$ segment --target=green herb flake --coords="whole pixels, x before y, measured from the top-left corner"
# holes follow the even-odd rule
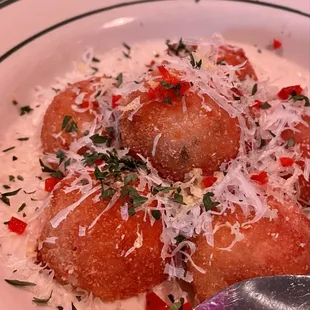
[[[202,63],[202,59],[198,60],[200,61],[195,61],[195,59],[193,55],[193,53],[189,53],[190,61],[191,66],[192,64],[193,69],[201,69]]]
[[[259,108],[260,106],[260,110],[261,109],[265,110],[271,108],[272,106],[267,102],[260,104]]]
[[[44,299],[33,297],[32,303],[33,302],[36,304],[47,304],[50,300],[52,296],[53,291],[51,291],[50,296],[47,298],[42,298]]]
[[[183,38],[181,38],[178,43],[174,45],[175,44],[170,44],[170,40],[167,40],[166,43],[168,50],[173,54],[177,56],[180,56],[180,53],[183,52],[185,54],[189,54],[191,52],[184,43],[182,39]]]
[[[310,101],[308,97],[304,95],[292,95],[291,99],[295,102],[297,101],[301,101],[303,100],[305,101],[305,105],[306,107],[310,107]]]
[[[203,199],[203,204],[204,206],[206,211],[208,211],[217,206],[221,203],[218,202],[215,202],[210,198],[214,196],[214,193],[210,192],[206,192],[208,193],[204,194]]]
[[[7,152],[11,150],[15,149],[15,146],[11,146],[13,147],[10,147],[6,149],[2,150],[2,152]]]
[[[159,185],[159,186],[154,187],[153,186],[151,191],[153,195],[156,195],[158,192],[169,193],[169,191],[176,189],[173,187],[167,187]]]
[[[129,207],[128,210],[128,214],[129,216],[133,216],[137,213],[136,212],[134,207]]]
[[[155,220],[160,220],[161,216],[161,212],[158,210],[152,210],[151,213]]]
[[[6,221],[2,223],[5,225],[8,225],[10,221]]]
[[[127,175],[124,179],[124,185],[128,185],[130,182],[132,185],[136,182],[137,178],[137,175],[133,174],[131,174]]]
[[[41,159],[39,159],[40,165],[43,173],[44,172],[51,173],[55,172],[55,170],[45,165]]]
[[[24,178],[20,175],[18,175],[17,178],[18,180],[23,181],[24,181]]]
[[[9,181],[11,182],[15,182],[15,176],[11,175],[9,175]]]
[[[251,95],[253,96],[257,93],[258,87],[257,83],[255,83],[252,88]]]
[[[109,188],[104,190],[102,187],[102,198],[104,199],[108,199],[114,195],[116,191],[116,190],[110,187]]]
[[[66,127],[65,132],[67,133],[76,132],[78,131],[78,127],[76,122],[72,120]]]
[[[173,201],[180,204],[185,205],[186,205],[183,200],[183,196],[177,192],[175,192],[173,196]]]
[[[34,110],[29,106],[24,106],[20,108],[20,116],[27,114],[28,114]]]
[[[171,305],[170,310],[181,310],[183,307],[185,301],[184,298],[180,298],[180,301],[177,301],[176,303],[176,301]]]
[[[93,143],[98,144],[103,144],[109,142],[111,142],[111,138],[108,136],[104,136],[97,134],[94,135],[89,138],[91,139]]]
[[[57,306],[56,309],[59,310],[64,310],[64,307],[60,306]]]
[[[36,286],[36,284],[32,282],[21,281],[19,280],[4,279],[7,283],[13,286],[23,287]]]
[[[270,130],[268,130],[270,134],[272,137],[276,137],[276,135]]]
[[[56,158],[60,159],[59,160],[59,165],[64,161],[65,157],[65,155],[63,151],[59,150],[56,152]]]
[[[26,206],[26,203],[24,203],[19,207],[18,212],[18,213],[23,211]]]
[[[74,302],[71,302],[72,308],[71,310],[77,310],[77,309],[73,303]]]
[[[93,57],[92,59],[92,63],[93,62],[99,63],[100,61],[100,59],[96,57]]]
[[[163,99],[162,102],[165,103],[169,104],[170,106],[172,103],[171,98],[169,97],[167,97]]]
[[[121,73],[115,78],[116,80],[116,87],[118,88],[122,85],[123,81],[123,73]]]
[[[177,245],[187,239],[186,238],[186,237],[182,235],[179,235],[175,237],[174,240],[176,241],[176,245]]]
[[[64,130],[66,128],[69,123],[69,122],[72,118],[72,116],[71,116],[68,115],[64,116],[62,124],[61,130]]]
[[[5,189],[9,189],[12,188],[8,185],[4,184],[3,187]]]
[[[59,170],[52,172],[51,175],[52,177],[61,179],[62,178],[64,177],[63,173]]]
[[[131,50],[131,48],[127,43],[123,42],[123,46],[129,51]]]
[[[295,145],[295,141],[294,138],[289,138],[287,141],[287,143],[285,147],[288,149],[289,148],[294,146]]]
[[[15,156],[12,156],[12,161],[15,161],[19,159]]]
[[[12,104],[15,106],[19,104],[18,103],[17,100],[12,100]]]
[[[29,139],[29,137],[21,137],[23,138],[19,138],[16,140],[21,141],[28,141]]]

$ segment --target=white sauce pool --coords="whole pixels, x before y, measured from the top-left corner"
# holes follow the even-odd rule
[[[39,269],[25,261],[27,243],[35,246],[35,238],[30,235],[35,235],[36,227],[34,220],[47,197],[47,193],[44,190],[44,182],[37,177],[46,177],[41,171],[38,159],[42,157],[40,137],[41,123],[45,110],[55,94],[52,89],[44,90],[38,88],[38,93],[31,106],[35,110],[30,114],[22,116],[11,126],[11,130],[2,134],[0,145],[0,150],[15,146],[13,150],[5,152],[0,152],[1,171],[0,176],[0,192],[5,192],[23,188],[18,195],[10,197],[11,206],[9,207],[0,201],[0,254],[6,266],[5,275],[9,278],[21,278],[38,284],[32,292],[35,297],[46,297],[52,289],[53,297],[50,304],[54,306],[62,305],[67,310],[73,300],[79,309],[132,310],[145,310],[145,299],[144,295],[124,301],[119,301],[112,303],[102,303],[99,299],[86,298],[78,302],[68,287],[66,290],[61,286],[52,281],[52,275],[38,275]],[[289,61],[278,56],[276,52],[264,50],[259,54],[257,47],[235,43],[235,45],[243,48],[255,69],[259,79],[269,78],[270,83],[280,88],[286,86],[300,84],[303,88],[309,87],[310,73],[305,69]],[[145,65],[154,60],[159,63],[160,58],[155,58],[156,54],[164,55],[165,45],[163,41],[156,41],[131,47],[131,59],[124,58],[122,52],[124,48],[114,50],[99,56],[102,61],[96,65],[99,69],[97,75],[104,73],[108,75],[116,76],[122,71],[125,79],[138,79],[139,74],[145,71]],[[6,225],[1,223],[9,220],[13,215],[29,223],[27,230],[29,234],[19,236],[9,232]],[[84,79],[86,66],[80,63],[76,65],[76,71],[70,73],[64,78],[58,79],[52,87],[57,88],[63,88],[66,82],[75,82]],[[18,213],[17,211],[23,203],[27,203],[25,209]],[[20,141],[16,139],[28,137],[29,141]],[[10,175],[15,177],[15,181],[9,181]],[[4,189],[3,185],[9,185],[11,189]],[[18,160],[12,161],[12,156],[16,156]],[[166,292],[171,293],[171,288],[167,288]],[[13,270],[17,270],[15,274],[11,274]],[[158,288],[164,295],[162,288]],[[181,292],[175,292],[177,296]]]

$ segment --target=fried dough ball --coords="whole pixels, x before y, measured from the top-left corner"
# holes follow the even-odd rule
[[[215,248],[209,246],[204,236],[200,235],[194,239],[197,249],[192,258],[195,263],[206,271],[204,275],[190,265],[189,268],[193,272],[194,276],[193,284],[200,301],[205,300],[222,289],[237,282],[254,277],[287,274],[307,274],[309,271],[310,256],[309,249],[309,221],[305,215],[296,206],[289,202],[284,205],[281,204],[273,198],[268,198],[268,204],[273,210],[277,210],[277,218],[272,220],[268,218],[264,218],[253,224],[249,229],[240,228],[240,232],[244,234],[244,239],[238,242],[233,246],[231,251],[221,250],[216,248],[224,248],[230,245],[234,238],[229,227],[222,227],[215,233],[214,238]],[[241,223],[245,221],[242,211],[238,206],[235,213],[221,216],[215,218],[214,225],[224,225],[228,223],[232,225],[238,221]]]
[[[41,132],[41,137],[43,152],[52,153],[60,149],[67,149],[74,140],[82,137],[86,129],[88,123],[91,123],[95,117],[93,110],[94,106],[91,103],[90,109],[84,112],[78,112],[72,109],[72,105],[78,107],[75,102],[77,95],[76,90],[80,90],[80,93],[84,92],[88,93],[84,96],[84,100],[87,104],[87,100],[92,93],[96,90],[90,87],[101,79],[99,78],[93,78],[88,80],[83,81],[73,84],[57,95],[54,98],[45,113]],[[73,121],[77,124],[77,131],[72,130],[72,132],[66,132],[66,128],[62,130],[62,124],[65,116],[71,116],[72,118],[68,125]],[[62,132],[61,136],[56,137],[54,136]]]
[[[296,144],[300,144],[300,148],[301,150],[302,156],[306,158],[310,158],[310,116],[303,116],[303,121],[307,122],[308,126],[298,123],[295,128],[299,131],[285,130],[282,134],[282,138],[287,141],[288,139],[293,138]],[[299,176],[299,184],[300,188],[299,199],[306,204],[310,204],[310,182],[305,179],[304,176]],[[303,169],[305,164],[301,163]]]
[[[239,148],[240,130],[237,119],[233,118],[207,95],[203,95],[204,100],[194,92],[190,90],[181,98],[173,98],[171,105],[156,99],[150,100],[147,93],[136,94],[136,98],[140,95],[141,108],[130,118],[131,111],[126,112],[120,120],[120,133],[123,146],[129,148],[133,156],[140,154],[149,158],[154,167],[158,170],[160,176],[175,181],[182,181],[186,173],[190,172],[194,168],[201,168],[205,174],[213,174],[224,161],[228,161],[236,156]],[[184,101],[186,106],[184,109]]]
[[[84,235],[79,236],[80,231],[90,226],[98,215],[107,207],[108,201],[93,202],[94,197],[100,192],[93,194],[81,202],[75,210],[70,212],[66,219],[54,229],[49,222],[62,210],[76,202],[82,196],[76,191],[65,194],[64,190],[74,179],[70,178],[62,181],[59,187],[54,190],[52,199],[46,209],[43,229],[38,243],[43,245],[39,253],[42,262],[55,271],[55,278],[62,283],[70,283],[75,286],[84,289],[105,300],[114,300],[125,299],[137,295],[150,289],[162,282],[166,278],[163,274],[164,264],[161,258],[162,244],[160,240],[162,229],[161,221],[156,221],[152,227],[148,220],[144,222],[144,212],[138,212],[125,221],[121,218],[120,210],[121,202],[117,201],[115,205],[100,217],[91,230],[87,229]],[[56,239],[55,243],[48,241],[50,237]],[[136,248],[130,253],[130,250],[135,244]]]
[[[241,81],[248,77],[252,78],[253,80],[257,80],[257,77],[255,72],[251,64],[245,54],[244,50],[241,48],[236,47],[231,45],[224,45],[219,47],[219,53],[218,57],[217,62],[224,62],[229,65],[235,66],[240,65],[246,62],[240,69],[236,71],[236,75]]]

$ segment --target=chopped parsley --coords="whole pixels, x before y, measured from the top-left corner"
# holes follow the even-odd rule
[[[161,212],[158,210],[152,210],[151,213],[155,220],[160,220],[161,216]]]
[[[253,96],[257,93],[258,87],[257,83],[255,83],[252,88],[251,95]]]
[[[226,63],[225,59],[223,59],[221,60],[216,62],[216,65],[225,65]]]
[[[164,81],[160,81],[160,83],[166,90],[175,88],[175,85],[173,84],[171,84],[163,80]]]
[[[287,148],[287,149],[295,145],[295,141],[294,138],[290,138],[287,140],[287,144],[286,144],[285,148]]]
[[[154,195],[156,195],[158,192],[169,193],[169,191],[176,189],[173,187],[167,187],[159,185],[160,186],[152,187],[151,192]]]
[[[178,301],[172,302],[174,303],[170,306],[170,310],[181,310],[183,307],[185,301],[183,297],[182,298],[181,296],[180,301]]]
[[[57,306],[56,309],[59,310],[63,310],[65,309],[61,306]]]
[[[128,185],[129,184],[133,185],[136,181],[137,179],[137,175],[133,174],[131,174],[127,175],[124,179],[124,185]]]
[[[93,57],[92,59],[92,63],[93,62],[99,63],[100,61],[101,60],[96,57]]]
[[[12,104],[16,106],[17,104],[18,106],[18,104],[17,100],[12,100]]]
[[[13,286],[25,287],[32,286],[36,286],[36,284],[32,282],[30,282],[15,280],[5,279],[5,281],[9,284]]]
[[[265,109],[263,110],[271,108],[272,106],[267,102],[260,104],[259,108],[260,106],[260,109]]]
[[[89,138],[91,139],[93,143],[98,144],[110,143],[111,142],[111,138],[108,136],[104,136],[97,134],[94,135]]]
[[[116,80],[116,87],[118,88],[122,85],[123,81],[123,73],[119,73],[119,75],[115,78]]]
[[[168,50],[169,51],[173,54],[179,57],[181,52],[185,54],[189,54],[191,52],[184,43],[182,39],[182,37],[177,44],[170,44],[171,41],[169,40],[166,41],[166,43]]]
[[[15,149],[15,146],[11,146],[13,147],[10,147],[6,149],[2,150],[2,152],[7,152],[11,150]]]
[[[10,201],[8,197],[13,196],[14,196],[22,189],[20,188],[14,191],[3,193],[1,193],[1,195],[0,200],[2,201],[9,206],[10,206]]]
[[[221,203],[218,202],[215,202],[210,198],[214,196],[214,193],[210,192],[206,192],[208,193],[204,194],[203,199],[203,204],[206,211],[208,211],[217,206]]]
[[[295,102],[297,101],[301,101],[303,100],[305,101],[305,105],[306,107],[310,107],[310,101],[308,97],[304,95],[299,94],[301,95],[292,95],[291,99]]]
[[[71,302],[72,308],[72,310],[77,310],[77,309],[73,303],[74,302]]]
[[[123,51],[123,55],[127,58],[131,58],[131,48],[127,43],[123,42],[123,46],[125,47],[126,51]]]
[[[12,156],[12,161],[15,161],[19,159],[15,156]]]
[[[66,133],[69,133],[74,131],[76,132],[78,131],[78,127],[76,122],[73,119],[72,121],[72,116],[66,115],[63,120],[61,130],[65,130]]]
[[[18,212],[22,212],[26,206],[26,203],[24,203],[19,207]]]
[[[122,187],[121,192],[122,199],[125,200],[126,198],[130,198],[130,200],[129,204],[132,204],[134,208],[136,208],[144,204],[148,199],[147,197],[141,196],[138,192],[133,186],[129,186],[125,185],[126,186]]]
[[[59,160],[59,165],[64,161],[65,157],[65,155],[63,151],[59,150],[56,152],[56,158],[60,159]]]
[[[5,189],[9,189],[12,188],[8,185],[4,184],[3,187]]]
[[[171,98],[169,97],[167,97],[163,99],[162,102],[165,103],[169,104],[170,106],[172,103]]]
[[[24,178],[20,175],[18,175],[17,178],[18,180],[23,181],[24,181]]]
[[[62,124],[61,130],[65,129],[69,123],[69,122],[72,118],[72,116],[67,115],[65,116],[64,117]]]
[[[174,240],[176,241],[176,245],[177,245],[187,239],[186,238],[186,237],[182,235],[179,235],[175,237]]]
[[[15,176],[11,175],[9,175],[9,181],[11,182],[15,182]]]
[[[47,298],[42,298],[44,299],[33,297],[32,303],[33,302],[36,304],[47,304],[50,300],[52,296],[53,291],[51,291],[50,296]]]
[[[50,173],[51,176],[57,178],[62,178],[64,176],[62,172],[59,170],[57,170],[57,171],[45,165],[41,159],[39,159],[40,164],[41,166],[42,172],[45,172]]]
[[[19,138],[16,140],[23,141],[28,141],[29,139],[29,137],[21,137],[23,138]]]
[[[180,204],[186,205],[183,200],[183,196],[180,194],[181,190],[181,189],[179,186],[174,193],[173,197],[173,201]]]
[[[193,55],[193,53],[191,53],[189,54],[190,58],[190,63],[194,69],[201,69],[202,63],[202,59],[198,60],[200,61],[195,61],[195,59]]]
[[[29,106],[24,106],[20,108],[20,116],[27,114],[28,114],[34,110]]]

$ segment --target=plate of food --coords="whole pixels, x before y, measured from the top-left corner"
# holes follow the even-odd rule
[[[307,12],[271,3],[235,1],[162,1],[113,2],[108,6],[97,0],[86,8],[82,1],[70,1],[60,10],[56,10],[51,1],[34,9],[52,13],[9,38],[0,50],[0,91],[2,100],[0,198],[0,307],[31,310],[38,306],[69,310],[82,309],[133,310],[194,309],[198,304],[230,285],[249,278],[274,275],[309,275],[310,135],[309,68],[310,41],[305,32],[310,31],[310,17]],[[13,1],[12,5],[1,9],[20,12],[27,3]],[[2,29],[9,25],[3,20]]]

